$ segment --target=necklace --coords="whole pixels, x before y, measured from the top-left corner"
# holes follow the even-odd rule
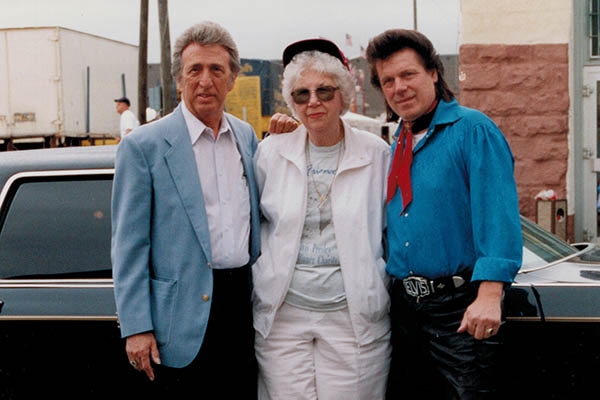
[[[320,209],[325,203],[329,195],[335,178],[335,174],[338,170],[339,164],[341,158],[343,142],[339,143],[338,155],[336,165],[334,172],[334,177],[333,177],[326,193],[325,194],[321,194],[318,189],[314,176],[314,173],[311,171],[310,175],[313,186],[316,192],[319,197],[319,203],[318,208]],[[310,143],[307,143],[307,151],[309,163],[312,165],[312,162],[310,156]]]

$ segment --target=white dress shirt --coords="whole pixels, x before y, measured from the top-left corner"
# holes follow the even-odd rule
[[[202,188],[208,222],[211,250],[212,267],[218,269],[236,268],[247,264],[249,260],[250,210],[249,190],[240,155],[231,129],[225,117],[221,119],[220,129],[215,140],[214,131],[193,115],[182,100],[182,111],[187,126],[195,156],[198,174]]]

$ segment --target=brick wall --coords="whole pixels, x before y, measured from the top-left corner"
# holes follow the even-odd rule
[[[559,198],[566,198],[566,179],[568,163],[568,115],[569,109],[568,64],[568,44],[513,45],[489,45],[467,44],[461,46],[459,51],[460,77],[460,104],[480,110],[493,119],[500,128],[509,142],[515,157],[515,174],[519,195],[520,213],[531,219],[535,218],[535,196],[540,190],[553,189]]]

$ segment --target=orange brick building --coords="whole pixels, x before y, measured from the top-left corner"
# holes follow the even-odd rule
[[[521,214],[535,220],[536,208],[535,195],[543,190],[553,189],[559,198],[567,200],[569,238],[573,241],[593,241],[598,237],[597,202],[598,179],[596,171],[600,166],[598,159],[598,90],[600,86],[600,44],[598,39],[600,0],[550,0],[526,2],[515,0],[461,0],[461,18],[459,58],[460,104],[482,110],[497,123],[510,143],[516,160],[515,171],[519,193]]]

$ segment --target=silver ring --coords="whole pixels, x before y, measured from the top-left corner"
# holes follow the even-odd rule
[[[137,365],[138,365],[136,361],[132,360],[131,362],[130,360],[130,363],[132,367],[137,369]]]
[[[493,328],[489,328],[487,331],[487,332],[490,336],[493,332]]]

